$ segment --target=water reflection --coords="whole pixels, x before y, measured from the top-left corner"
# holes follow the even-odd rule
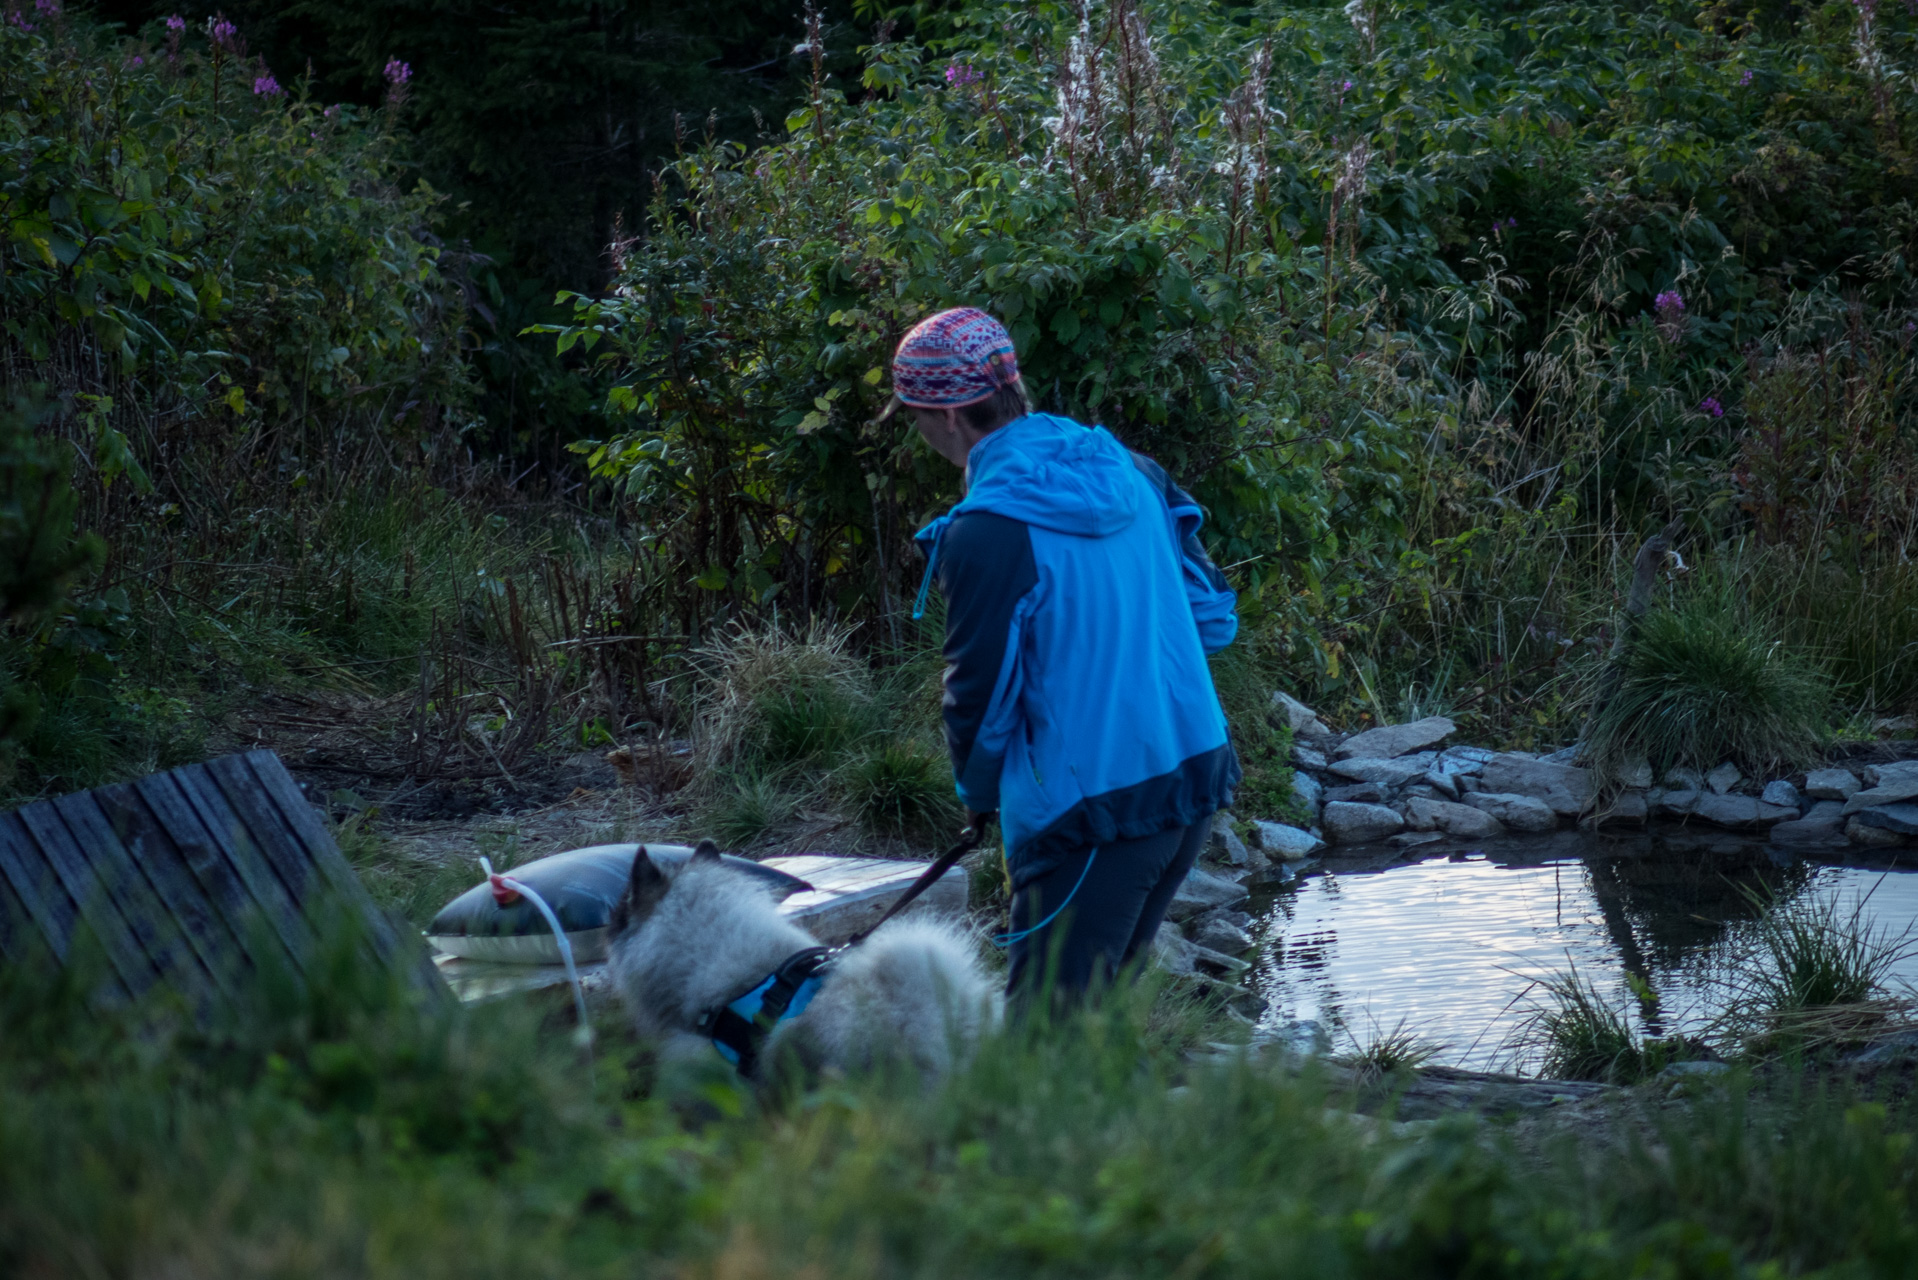
[[[1902,930],[1918,919],[1918,874],[1910,870],[1809,864],[1748,842],[1728,838],[1616,841],[1567,833],[1537,844],[1436,856],[1380,868],[1336,867],[1254,898],[1263,948],[1257,981],[1270,1003],[1267,1020],[1315,1018],[1347,1044],[1404,1022],[1447,1047],[1437,1060],[1475,1068],[1523,1066],[1512,1040],[1532,1008],[1526,993],[1534,980],[1574,963],[1605,997],[1651,1034],[1697,1033],[1713,1015],[1724,967],[1748,948],[1758,898],[1830,894],[1847,903],[1869,893],[1866,918]],[[1659,995],[1659,1008],[1647,1024],[1624,979],[1630,971]],[[1918,957],[1897,977],[1918,983]]]

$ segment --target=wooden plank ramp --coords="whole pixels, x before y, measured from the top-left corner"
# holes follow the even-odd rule
[[[139,999],[164,983],[202,1018],[235,996],[247,972],[267,963],[301,973],[318,936],[317,911],[344,912],[360,923],[368,956],[443,991],[423,948],[394,928],[374,904],[276,754],[261,749],[0,812],[0,952],[6,963],[28,963],[35,952],[67,964],[82,936],[106,957],[97,997],[114,1003]]]
[[[814,888],[790,895],[778,909],[826,945],[842,942],[877,920],[929,865],[923,862],[810,854],[763,859],[764,864],[806,880]],[[461,1001],[485,1000],[564,984],[567,980],[563,965],[524,965],[441,956],[434,958],[442,976]],[[957,865],[947,872],[900,917],[962,916],[967,906],[967,874]],[[590,996],[609,992],[605,963],[579,965],[580,980]]]

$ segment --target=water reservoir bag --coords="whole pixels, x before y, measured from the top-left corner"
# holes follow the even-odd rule
[[[551,855],[511,869],[507,874],[536,891],[551,906],[570,942],[576,963],[587,963],[605,959],[609,917],[630,879],[633,861],[641,844],[599,845]],[[525,896],[504,905],[496,901],[491,885],[483,881],[445,905],[427,928],[428,941],[442,953],[471,959],[529,964],[558,964],[562,962],[556,936],[536,907]],[[812,886],[800,878],[746,859],[724,854],[725,863],[768,883],[779,900]],[[653,862],[665,869],[674,869],[692,856],[689,846],[651,844],[644,846]]]

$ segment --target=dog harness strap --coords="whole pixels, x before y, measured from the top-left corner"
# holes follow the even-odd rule
[[[759,1048],[780,1022],[802,1013],[829,975],[834,949],[816,946],[792,954],[773,973],[725,1005],[703,1014],[695,1030],[711,1039],[717,1051],[744,1076],[752,1075],[757,1065]]]

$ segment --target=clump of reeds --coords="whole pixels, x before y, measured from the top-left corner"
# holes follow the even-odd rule
[[[1730,759],[1751,775],[1763,776],[1814,756],[1828,701],[1828,685],[1820,667],[1779,640],[1761,618],[1746,616],[1711,594],[1701,594],[1640,619],[1622,656],[1617,690],[1595,712],[1590,739],[1591,754],[1601,768],[1637,758],[1648,760],[1659,771],[1679,766],[1707,769]]]
[[[1753,945],[1724,979],[1731,995],[1719,1020],[1719,1032],[1750,1053],[1788,1052],[1810,1053],[1865,1041],[1918,1010],[1918,1002],[1892,989],[1893,974],[1918,948],[1911,926],[1900,929],[1867,920],[1868,893],[1845,902],[1834,896],[1805,895],[1790,901],[1762,900],[1763,912],[1754,927]]]
[[[1536,980],[1544,996],[1515,1038],[1518,1048],[1537,1054],[1542,1074],[1550,1078],[1627,1084],[1647,1075],[1655,1055],[1633,1028],[1628,1017],[1601,996],[1589,980],[1568,962],[1568,969]]]
[[[802,631],[734,625],[696,654],[702,694],[699,721],[699,744],[710,765],[766,764],[775,766],[824,759],[857,739],[872,723],[871,678],[866,664],[849,651],[850,629],[815,620]]]
[[[1428,1038],[1401,1018],[1390,1030],[1383,1030],[1374,1022],[1371,1038],[1361,1043],[1355,1039],[1356,1051],[1348,1060],[1364,1080],[1375,1081],[1416,1069],[1430,1062],[1447,1047]]]

